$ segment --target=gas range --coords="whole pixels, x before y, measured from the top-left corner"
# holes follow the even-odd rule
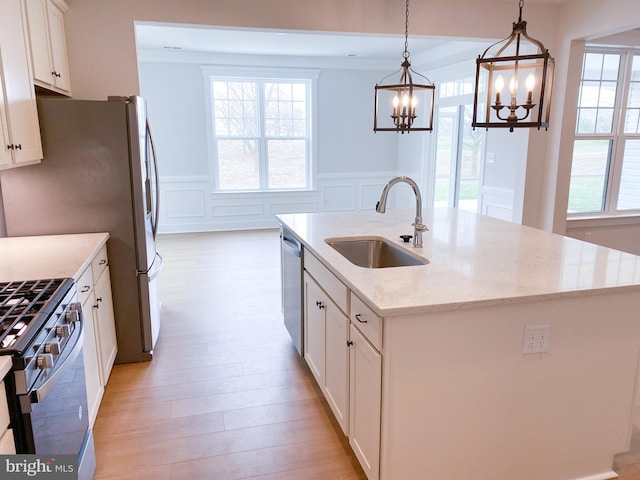
[[[84,320],[73,278],[20,281],[0,283],[0,355],[11,355],[13,367],[5,379],[7,400],[17,453],[52,455],[70,454],[78,455],[79,479],[91,479],[95,466],[95,456],[91,432],[89,428],[85,376],[83,358]]]

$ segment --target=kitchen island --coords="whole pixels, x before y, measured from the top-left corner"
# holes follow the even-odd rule
[[[455,209],[437,209],[424,212],[424,247],[419,250],[401,242],[399,235],[412,234],[413,211],[396,210],[381,214],[370,211],[278,215],[280,219],[304,245],[305,359],[369,479],[506,480],[603,480],[617,477],[612,468],[614,454],[628,450],[640,345],[640,257],[603,247]],[[371,269],[356,266],[326,243],[326,238],[381,237],[429,261],[426,265]]]

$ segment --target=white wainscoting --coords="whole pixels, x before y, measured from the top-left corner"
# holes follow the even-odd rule
[[[480,213],[492,217],[512,222],[513,221],[513,212],[514,192],[511,190],[485,186],[481,188],[480,197]]]
[[[316,189],[306,191],[290,191],[212,194],[210,178],[206,176],[180,176],[162,177],[160,183],[160,210],[159,233],[173,233],[273,228],[277,227],[276,214],[289,213],[373,209],[386,182],[396,174],[392,172],[376,172],[378,173],[322,175],[316,176]]]

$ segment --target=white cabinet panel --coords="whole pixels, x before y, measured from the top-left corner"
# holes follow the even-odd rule
[[[324,385],[325,339],[325,325],[323,308],[324,308],[323,302],[326,302],[324,293],[313,279],[305,272],[304,275],[304,308],[305,334],[305,359],[318,384],[322,387]]]
[[[42,159],[42,149],[35,97],[29,60],[28,44],[26,40],[24,18],[20,2],[13,0],[0,0],[0,66],[0,120],[2,143],[0,147],[0,169],[37,163]]]
[[[31,59],[33,67],[33,78],[35,83],[40,86],[59,93],[70,95],[70,81],[63,16],[68,7],[62,0],[24,0],[27,14],[28,35],[30,40]]]
[[[350,415],[349,442],[369,480],[377,480],[379,476],[380,446],[382,357],[352,324],[350,330],[350,339],[352,343],[350,350]]]

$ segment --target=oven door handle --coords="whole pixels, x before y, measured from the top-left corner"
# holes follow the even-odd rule
[[[74,322],[78,327],[73,331],[72,338],[75,336],[75,341],[70,350],[68,344],[65,350],[69,352],[64,359],[59,360],[55,369],[44,383],[35,390],[30,393],[31,403],[41,403],[56,386],[69,368],[72,366],[74,361],[82,351],[84,334],[83,321]]]

